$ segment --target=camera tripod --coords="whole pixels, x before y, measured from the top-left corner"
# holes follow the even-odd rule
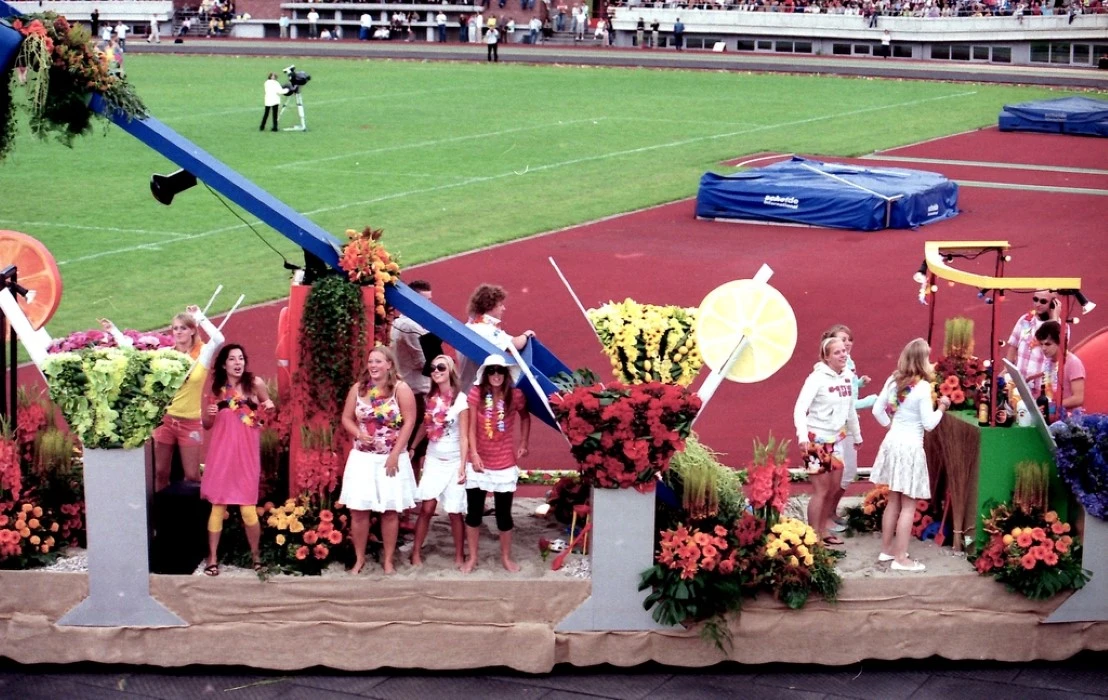
[[[300,94],[299,90],[294,93],[290,93],[284,97],[279,113],[279,116],[283,114],[291,99],[295,98],[295,103],[300,121],[299,125],[284,128],[283,131],[306,131],[305,111],[301,93]]]

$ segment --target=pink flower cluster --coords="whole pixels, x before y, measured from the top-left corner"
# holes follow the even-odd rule
[[[110,334],[101,330],[76,331],[65,337],[54,340],[46,351],[51,354],[90,349],[100,349],[113,348],[119,346]],[[134,349],[142,351],[147,351],[174,347],[173,337],[168,334],[156,332],[140,332],[132,329],[122,330],[122,334],[134,341]]]

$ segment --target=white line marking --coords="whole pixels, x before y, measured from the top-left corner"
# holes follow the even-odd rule
[[[553,128],[559,126],[591,122],[607,119],[606,117],[591,118],[538,124],[495,131],[405,144],[400,144],[353,152],[317,159],[285,162],[274,167],[278,169],[303,165],[309,165],[381,153],[417,148],[422,148],[492,137],[539,129]]]
[[[57,228],[68,228],[78,230],[118,233],[126,233],[146,235],[157,235],[175,238],[187,238],[190,234],[166,231],[157,231],[142,229],[128,229],[116,227],[106,227],[82,225],[62,222],[42,221],[30,221],[0,218],[0,223],[15,226],[35,226]]]
[[[1108,175],[1108,170],[1098,169],[1036,164],[1008,163],[981,161],[949,160],[945,159],[899,156],[888,156],[873,154],[864,156],[860,159],[896,162],[925,163],[967,166],[1002,169],[1025,170],[1081,174]]]
[[[305,108],[309,109],[313,107],[361,101],[389,99],[397,97],[402,97],[450,92],[455,92],[463,90],[472,90],[468,87],[456,87],[391,93],[369,93],[361,95],[325,100],[311,100],[305,101]],[[164,123],[178,122],[193,119],[256,112],[256,107],[241,107],[217,111],[172,115],[159,119]]]
[[[1108,196],[1108,190],[1102,189],[1067,187],[992,182],[968,180],[955,180],[959,186],[978,187],[996,189],[1003,189],[1052,193],[1103,196]]]
[[[859,115],[872,112],[973,95],[976,90],[882,106],[878,106],[769,125],[754,127],[749,129],[703,136],[563,161],[529,168],[529,172],[539,172],[583,163],[683,146],[688,144],[758,132],[778,128],[783,128]],[[516,176],[515,170],[494,175],[470,178],[460,182],[380,196],[372,199],[302,212],[305,216],[333,212],[405,197],[439,191]],[[246,227],[243,223],[228,226],[179,238],[159,244],[146,244],[106,251],[58,262],[57,265],[67,265],[140,250],[156,250],[169,243],[194,240]]]

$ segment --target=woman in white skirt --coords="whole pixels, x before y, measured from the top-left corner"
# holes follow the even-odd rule
[[[940,398],[938,410],[932,408],[931,380],[934,374],[929,361],[930,348],[925,340],[918,338],[909,343],[901,353],[896,370],[886,382],[873,407],[873,414],[879,423],[890,428],[879,449],[869,480],[875,483],[888,485],[890,492],[882,523],[882,548],[878,561],[890,562],[893,571],[922,572],[926,567],[920,562],[911,560],[908,555],[908,543],[913,523],[916,499],[930,499],[929,476],[923,444],[924,430],[933,430],[951,403],[946,396]]]
[[[517,365],[509,366],[501,355],[489,355],[479,369],[476,380],[468,395],[469,414],[469,462],[466,469],[467,514],[465,522],[468,554],[461,571],[468,574],[477,566],[480,531],[487,492],[493,492],[502,564],[509,572],[518,572],[521,568],[511,557],[513,522],[511,512],[513,497],[519,477],[518,460],[528,453],[530,418],[523,393],[514,387],[521,370]],[[520,429],[520,445],[515,447],[514,432],[517,416]]]
[[[460,569],[464,563],[464,517],[466,510],[466,456],[468,452],[468,396],[463,392],[453,359],[445,355],[438,355],[430,363],[432,386],[427,396],[424,419],[412,444],[419,444],[424,437],[428,437],[428,445],[416,497],[421,503],[410,562],[415,566],[422,566],[422,546],[426,538],[430,524],[440,500],[449,519],[455,548],[455,565]]]
[[[370,511],[381,513],[381,527],[383,550],[383,567],[386,574],[395,573],[394,559],[399,527],[399,513],[414,506],[416,485],[410,458],[405,449],[415,422],[415,397],[409,386],[398,379],[395,357],[387,347],[379,346],[370,351],[365,372],[349,392],[342,416],[342,426],[355,440],[345,468],[340,501],[351,510],[351,532],[357,558],[351,572],[356,574],[363,570],[369,531]]]

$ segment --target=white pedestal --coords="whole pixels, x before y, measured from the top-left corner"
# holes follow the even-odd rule
[[[1092,573],[1092,578],[1084,587],[1076,592],[1064,602],[1044,621],[1048,623],[1108,621],[1108,522],[1085,514],[1084,519],[1083,554],[1083,567]]]
[[[142,627],[188,626],[185,622],[150,596],[146,474],[144,450],[86,450],[84,454],[84,491],[86,507],[89,578],[89,596],[56,623],[60,626]]]
[[[556,631],[645,630],[665,629],[652,619],[650,612],[643,608],[643,602],[650,590],[637,591],[642,572],[653,566],[654,550],[655,496],[654,491],[644,494],[632,489],[606,489],[594,488],[592,492],[591,531],[589,541],[591,580],[591,596],[557,625]]]

